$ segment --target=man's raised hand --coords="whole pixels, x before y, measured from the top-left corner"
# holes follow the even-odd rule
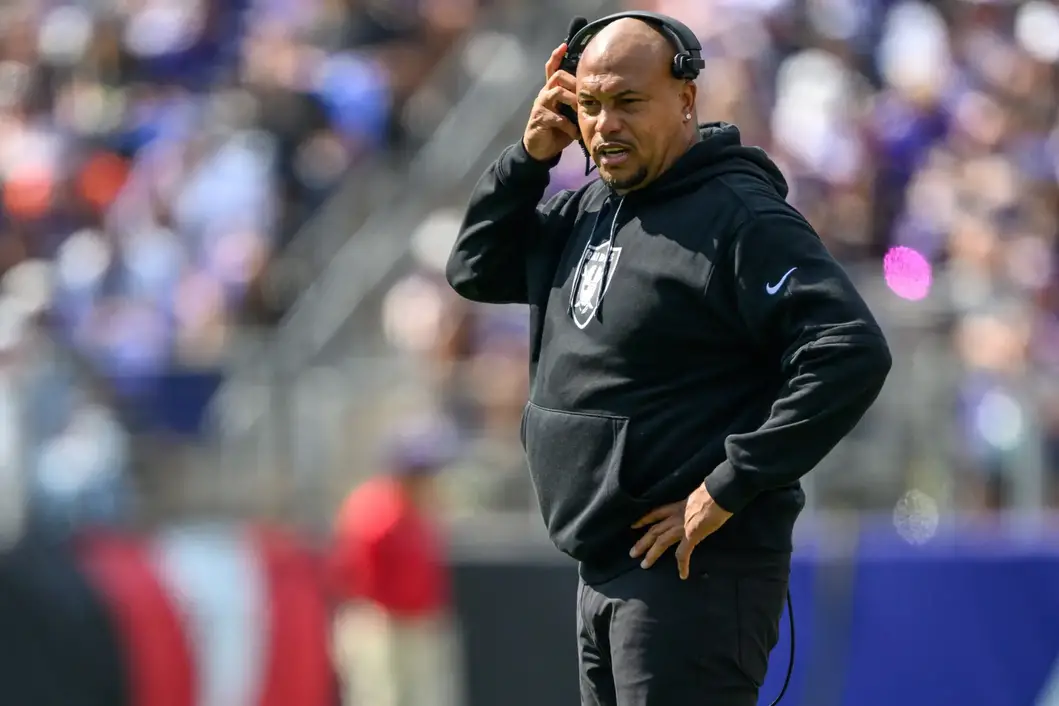
[[[530,156],[539,161],[548,161],[560,154],[565,148],[580,137],[577,126],[559,112],[559,106],[565,104],[577,111],[576,86],[575,78],[569,73],[558,69],[566,51],[565,42],[554,50],[545,67],[546,82],[534,102],[523,137],[523,145]]]

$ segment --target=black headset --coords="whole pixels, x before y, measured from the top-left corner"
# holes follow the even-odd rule
[[[576,17],[571,23],[568,35],[566,53],[559,68],[575,75],[583,51],[593,37],[605,27],[615,21],[627,18],[640,20],[655,28],[665,36],[677,49],[671,69],[673,76],[678,79],[694,80],[706,65],[701,56],[702,47],[695,33],[685,25],[674,18],[657,13],[642,11],[631,11],[613,14],[589,23],[584,17]]]
[[[567,50],[559,68],[575,76],[584,49],[595,35],[612,22],[626,18],[637,19],[650,25],[664,35],[677,49],[671,67],[671,73],[676,79],[694,81],[705,66],[705,62],[701,55],[702,47],[695,33],[685,25],[672,17],[657,13],[642,11],[630,11],[610,15],[589,23],[584,17],[575,17],[570,25],[566,42]],[[558,111],[577,126],[578,122],[576,109],[561,103]],[[590,154],[584,142],[579,138],[579,142],[586,157],[586,175],[590,173],[592,164]]]

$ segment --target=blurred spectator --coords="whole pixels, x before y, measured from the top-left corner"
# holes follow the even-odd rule
[[[458,461],[446,469],[444,484],[447,511],[454,516],[468,516],[494,510],[521,511],[534,507],[535,497],[529,487],[518,434],[522,410],[528,391],[527,358],[529,329],[528,311],[522,306],[476,306],[456,296],[444,279],[444,266],[458,231],[461,213],[441,209],[427,218],[413,235],[412,248],[415,266],[390,289],[383,302],[383,330],[392,346],[416,359],[437,394],[436,402],[463,433],[466,441]]]
[[[401,429],[387,448],[387,473],[368,481],[350,494],[337,517],[332,564],[335,587],[339,597],[334,634],[336,667],[344,683],[346,706],[456,706],[455,688],[460,676],[455,673],[453,631],[450,621],[450,586],[437,505],[434,474],[452,458],[456,439],[448,427],[430,420]]]
[[[53,2],[8,0],[0,8],[0,308],[16,308],[55,349],[55,356],[18,359],[29,381],[19,392],[42,426],[21,450],[32,473],[27,490],[49,522],[118,521],[132,508],[125,478],[132,433],[200,434],[204,407],[241,327],[273,324],[290,302],[270,283],[277,255],[357,164],[403,145],[401,109],[441,56],[477,19],[478,0],[417,0],[407,3],[322,0],[60,0]],[[85,370],[71,373],[64,368],[67,356],[85,363]],[[85,378],[98,376],[91,393],[79,389]]]
[[[27,321],[17,344],[7,351],[16,386],[5,391],[14,395],[13,403],[19,410],[15,426],[21,443],[19,454],[20,465],[24,471],[30,521],[35,530],[54,536],[62,536],[92,528],[128,526],[135,506],[135,493],[131,482],[129,436],[122,424],[105,382],[89,373],[79,361],[55,343],[46,333]]]
[[[474,20],[478,2],[361,3],[342,0],[234,0],[167,0],[40,3],[18,0],[3,4],[4,23],[0,32],[0,275],[29,258],[54,267],[52,302],[62,334],[112,375],[150,375],[175,364],[217,365],[237,323],[272,322],[279,313],[264,284],[270,261],[359,159],[399,143],[400,108],[441,54]]]

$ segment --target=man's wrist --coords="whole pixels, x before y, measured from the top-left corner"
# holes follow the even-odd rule
[[[733,514],[738,512],[751,502],[758,492],[732,465],[729,461],[725,460],[714,469],[704,480],[703,485],[716,505],[727,512]]]
[[[554,164],[537,160],[529,154],[521,140],[506,149],[499,160],[497,175],[503,184],[528,184],[546,186],[550,178],[550,170]],[[553,162],[558,163],[558,157]]]
[[[561,152],[549,158],[543,159],[532,154],[526,146],[524,139],[518,141],[517,149],[522,153],[518,156],[523,156],[527,160],[538,165],[545,166],[549,169],[557,164],[561,157]]]

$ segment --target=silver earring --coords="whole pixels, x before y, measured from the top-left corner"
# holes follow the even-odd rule
[[[685,121],[687,121],[691,120],[692,117],[690,113],[689,113],[685,115]]]

